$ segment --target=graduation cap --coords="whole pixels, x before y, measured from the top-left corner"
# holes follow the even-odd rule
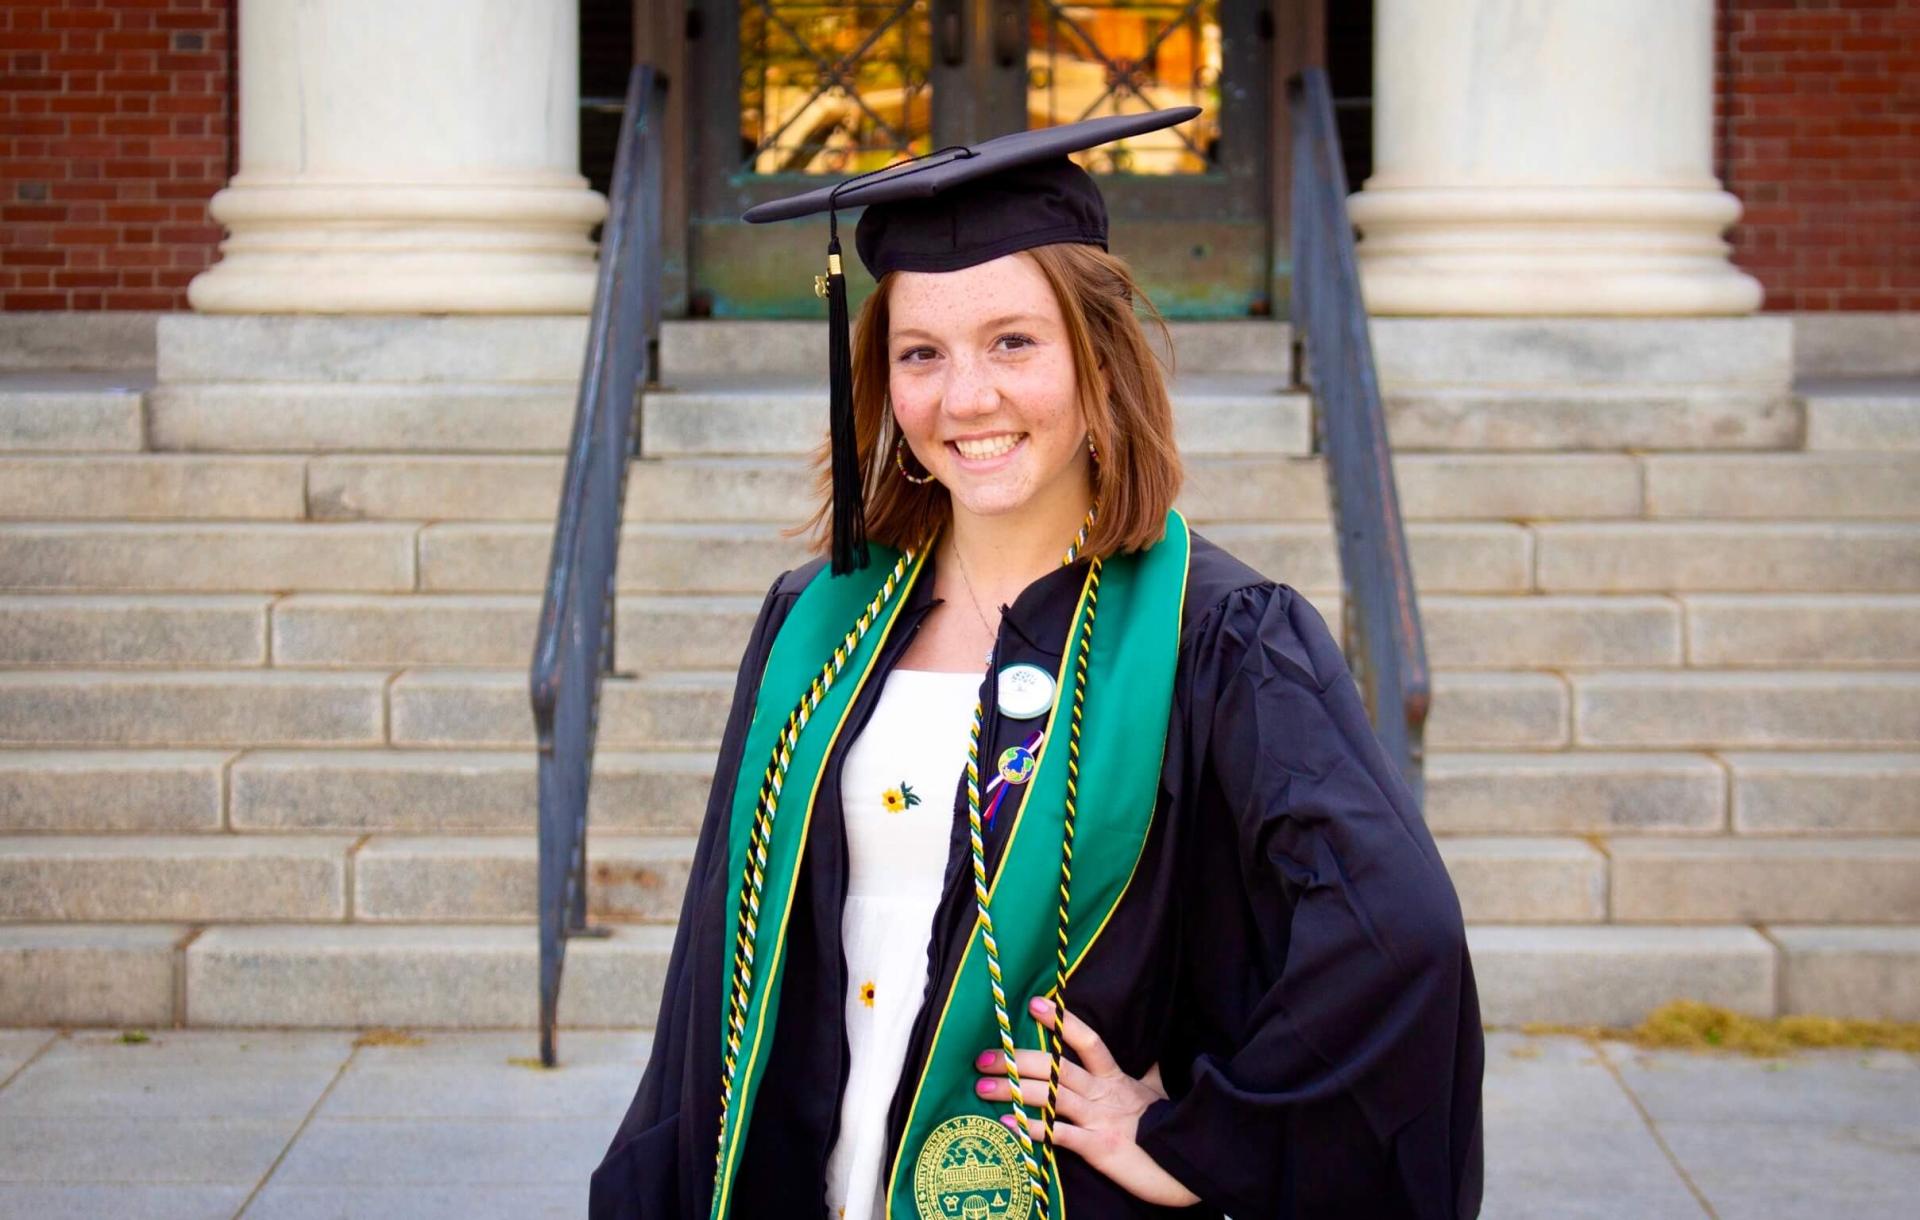
[[[833,491],[831,571],[835,576],[867,565],[863,496],[854,432],[849,322],[836,212],[838,208],[866,207],[857,225],[855,243],[860,259],[875,279],[892,270],[939,272],[958,270],[1036,246],[1070,241],[1107,248],[1108,220],[1104,201],[1092,176],[1069,159],[1069,154],[1185,122],[1201,114],[1201,107],[1185,106],[1129,115],[1110,116],[999,136],[974,145],[951,147],[749,209],[741,218],[755,224],[828,213],[829,222],[827,272],[815,278],[815,291],[829,302],[830,427]]]

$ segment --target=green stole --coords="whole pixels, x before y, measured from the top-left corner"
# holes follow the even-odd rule
[[[1112,556],[1101,565],[1080,741],[1068,976],[1100,934],[1131,880],[1154,814],[1172,697],[1190,544],[1184,516],[1170,509],[1164,538],[1142,552]],[[1024,1220],[1034,1207],[1017,1146],[998,1117],[1006,1108],[977,1097],[974,1056],[999,1043],[984,950],[976,923],[943,1004],[888,1183],[887,1220]],[[823,694],[793,746],[766,857],[756,937],[755,978],[735,1075],[734,1098],[723,1120],[711,1216],[723,1219],[774,1033],[788,921],[820,778],[853,703],[924,566],[924,553],[912,557],[897,587]],[[1065,744],[1082,622],[1088,611],[1088,586],[1083,584],[1063,653],[1037,769],[1022,790],[989,895],[1004,985],[1018,1045],[1044,1048],[1043,1027],[1026,1011],[1025,997],[1050,993],[1057,968],[1057,910],[1067,773]],[[771,757],[790,716],[902,558],[900,551],[869,543],[873,561],[860,571],[833,578],[824,567],[795,601],[769,652],[734,786],[729,842],[728,958],[717,964],[729,980],[750,828]],[[1035,1144],[1039,1145],[1042,1097],[1025,1099]],[[1056,1170],[1048,1165],[1053,1217],[1065,1216]],[[723,993],[720,1018],[726,1046],[730,996]]]

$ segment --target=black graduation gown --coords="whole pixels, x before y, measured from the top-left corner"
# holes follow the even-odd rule
[[[1170,1096],[1142,1116],[1139,1144],[1203,1200],[1189,1210],[1141,1203],[1071,1152],[1058,1152],[1069,1213],[1077,1217],[1475,1217],[1481,1201],[1483,1037],[1459,902],[1411,793],[1378,743],[1336,642],[1308,600],[1194,532],[1174,695],[1154,823],[1130,887],[1067,987],[1068,1006],[1100,1034],[1122,1068],[1138,1077],[1157,1061]],[[704,1218],[710,1210],[719,1116],[721,1007],[728,940],[725,817],[759,674],[776,627],[825,559],[814,559],[773,582],[744,654],[671,959],[648,1067],[591,1183],[592,1220]],[[736,1177],[735,1217],[827,1217],[824,1183],[848,1069],[840,924],[849,866],[841,818],[814,818],[793,905],[777,1031]],[[995,667],[1023,660],[1056,672],[1085,573],[1084,559],[1033,581],[1002,615]],[[930,930],[928,996],[944,995],[974,922],[963,776],[957,770],[947,884]],[[816,808],[838,809],[840,763],[934,598],[930,556],[824,770]],[[939,1004],[923,1002],[889,1118],[889,1146],[897,1148]],[[999,716],[983,674],[982,759],[992,759],[1038,724]],[[991,869],[1012,819],[1001,818],[988,842]]]

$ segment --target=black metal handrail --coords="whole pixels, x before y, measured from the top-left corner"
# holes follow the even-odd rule
[[[661,301],[662,150],[667,80],[653,66],[642,64],[630,74],[611,187],[610,204],[599,247],[596,290],[529,680],[538,745],[541,1062],[554,1066],[557,1012],[566,940],[576,936],[606,936],[606,930],[587,925],[585,830],[602,681],[611,667],[616,562],[629,462],[637,447],[640,394],[653,368]]]
[[[1311,385],[1318,447],[1325,455],[1342,572],[1344,648],[1378,735],[1418,798],[1423,794],[1424,725],[1430,705],[1430,678],[1354,250],[1353,230],[1347,212],[1348,189],[1326,71],[1310,66],[1290,77],[1287,86],[1292,135],[1291,186],[1292,322],[1296,380]]]

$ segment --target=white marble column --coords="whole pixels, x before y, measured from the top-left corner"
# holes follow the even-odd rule
[[[1710,0],[1376,0],[1374,172],[1349,200],[1350,217],[1363,235],[1357,252],[1366,306],[1374,314],[1469,315],[1588,314],[1620,315],[1741,314],[1756,311],[1763,297],[1760,283],[1732,266],[1721,232],[1739,216],[1740,203],[1712,177],[1712,5]]]
[[[239,13],[240,169],[210,203],[211,215],[230,230],[218,262],[189,285],[189,302],[197,311],[229,313],[582,313],[591,308],[595,251],[588,232],[607,212],[606,200],[578,172],[578,15],[573,0],[242,0]]]

